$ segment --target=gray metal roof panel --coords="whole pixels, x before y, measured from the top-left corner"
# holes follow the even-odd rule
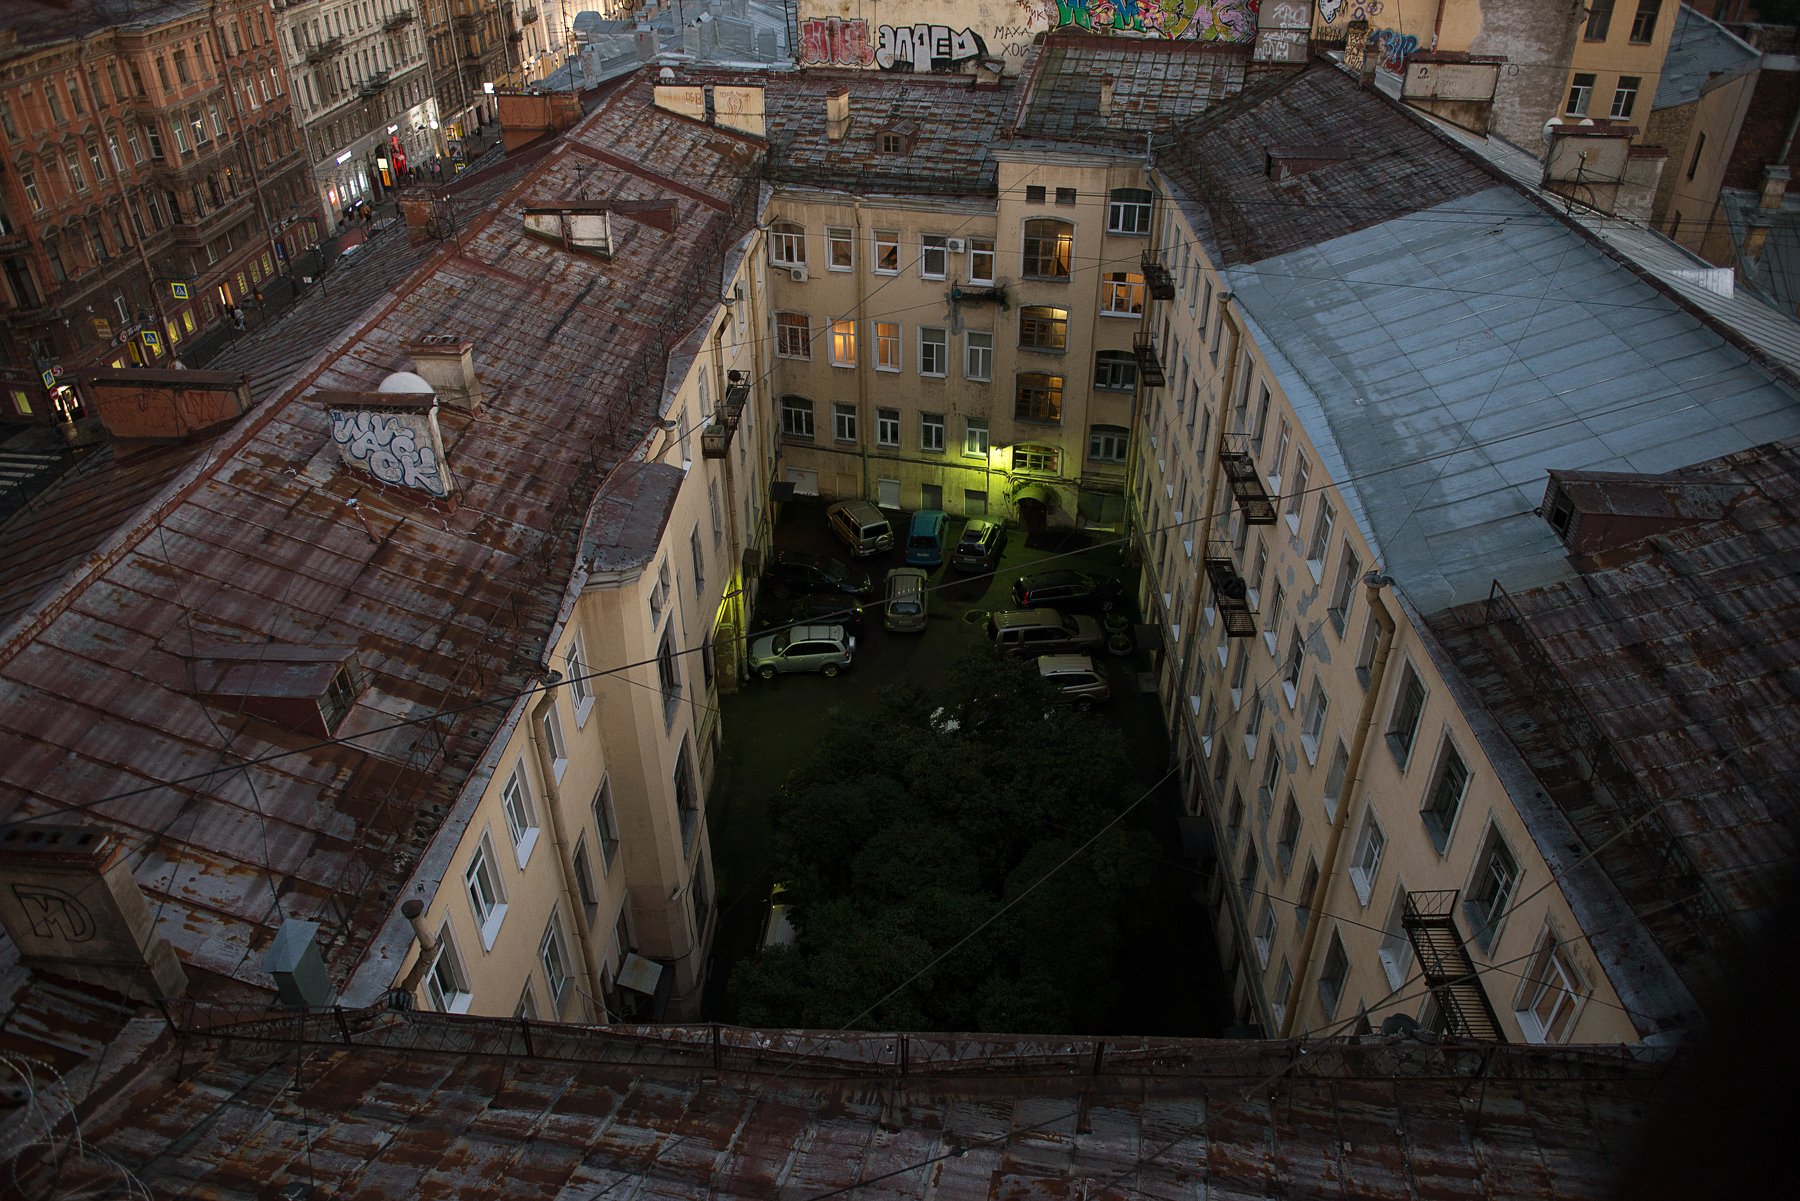
[[[1755,65],[1762,57],[1757,50],[1717,22],[1684,4],[1678,9],[1674,31],[1664,61],[1653,103],[1653,109],[1664,109],[1696,101],[1713,75],[1746,69]]]
[[[1777,437],[1800,436],[1800,397],[1674,302],[1508,187],[1497,187],[1305,250],[1225,272],[1229,286],[1353,513],[1372,538],[1386,568],[1423,610],[1481,598],[1497,574],[1508,587],[1558,578],[1565,569],[1562,544],[1535,513],[1550,466],[1661,472]],[[1454,264],[1460,287],[1433,294],[1414,285],[1439,275],[1440,264]],[[1337,312],[1373,313],[1380,320],[1337,324]],[[1590,308],[1594,296],[1628,308],[1635,320],[1620,320],[1620,308]],[[1354,264],[1355,280],[1328,280],[1330,272]]]

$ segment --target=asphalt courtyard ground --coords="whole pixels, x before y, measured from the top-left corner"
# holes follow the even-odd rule
[[[831,722],[864,720],[895,690],[910,686],[930,694],[956,660],[987,653],[978,614],[1011,606],[1010,582],[1024,571],[1062,566],[1112,576],[1123,571],[1118,546],[1091,545],[1085,533],[1051,530],[1029,545],[1024,530],[1012,527],[1000,568],[991,576],[966,576],[943,567],[932,572],[929,625],[924,634],[892,634],[880,628],[879,609],[870,605],[852,667],[833,680],[808,674],[749,681],[722,700],[724,747],[719,776],[707,809],[720,912],[706,999],[707,1017],[725,1019],[724,988],[734,964],[755,951],[773,878],[768,802]],[[1128,820],[1157,837],[1163,855],[1143,865],[1156,879],[1156,903],[1148,909],[1121,958],[1129,978],[1109,1033],[1218,1036],[1229,1021],[1229,1000],[1204,907],[1196,898],[1202,881],[1182,855],[1176,823],[1180,807],[1178,788],[1168,779],[1168,744],[1152,686],[1139,675],[1149,662],[1146,651],[1129,658],[1097,656],[1109,674],[1114,696],[1100,712],[1115,721],[1130,745],[1136,778],[1121,782],[1120,806],[1154,789]],[[783,506],[775,537],[777,548],[846,555],[826,529],[823,504],[798,499]],[[900,548],[856,563],[867,570],[878,591],[888,569],[903,565]],[[965,522],[953,519],[948,532],[953,543]],[[1045,737],[1059,737],[1057,722],[1046,722]]]

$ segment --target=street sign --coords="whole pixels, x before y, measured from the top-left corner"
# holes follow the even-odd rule
[[[56,376],[53,371],[47,369],[42,372],[42,381],[46,389],[55,387]]]
[[[178,300],[187,300],[190,296],[189,286],[185,283],[179,282],[171,282],[170,287],[172,298]]]
[[[140,336],[145,346],[152,349],[160,349],[161,340],[158,331],[145,329]]]

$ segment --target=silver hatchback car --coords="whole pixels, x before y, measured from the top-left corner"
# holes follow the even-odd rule
[[[773,679],[777,674],[815,671],[832,678],[852,663],[856,640],[840,625],[800,625],[781,630],[753,641],[748,657],[748,667],[764,680]]]

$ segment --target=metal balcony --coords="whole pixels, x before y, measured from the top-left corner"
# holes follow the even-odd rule
[[[341,36],[334,36],[308,46],[306,52],[306,61],[310,64],[318,64],[330,58],[340,52],[343,46],[343,40]]]
[[[1163,301],[1175,299],[1176,294],[1175,287],[1170,271],[1153,254],[1149,249],[1145,249],[1141,256],[1141,269],[1146,281],[1150,295],[1153,299]]]
[[[1145,387],[1162,387],[1166,385],[1166,378],[1153,337],[1148,332],[1140,332],[1133,336],[1133,352],[1137,359],[1141,378]]]
[[[539,21],[539,13],[536,8],[524,10],[520,15],[520,20],[522,24],[528,25]]]
[[[1433,995],[1444,1031],[1460,1037],[1499,1042],[1506,1041],[1497,1017],[1454,921],[1458,891],[1450,890],[1408,892],[1401,921],[1412,947],[1424,982]]]
[[[1223,620],[1226,636],[1235,638],[1254,636],[1257,632],[1255,620],[1248,601],[1248,585],[1238,573],[1229,542],[1216,540],[1209,542],[1204,559],[1204,567],[1214,594],[1214,602]]]
[[[371,97],[379,94],[386,89],[390,81],[389,71],[380,71],[367,77],[358,84],[358,94],[363,97]]]
[[[745,373],[735,370],[728,373],[728,382],[723,401],[715,412],[714,419],[702,433],[702,457],[720,459],[726,457],[731,440],[741,423],[742,415],[749,399],[750,385]]]
[[[1253,525],[1271,525],[1277,520],[1276,507],[1262,480],[1246,435],[1223,434],[1220,440],[1219,459],[1233,496],[1247,523]]]
[[[411,24],[415,21],[415,15],[411,9],[403,9],[390,16],[383,26],[384,31],[391,33],[396,32]]]

